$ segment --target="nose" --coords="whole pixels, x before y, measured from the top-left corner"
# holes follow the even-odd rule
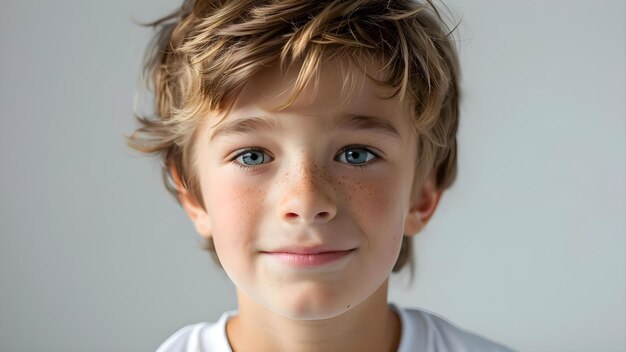
[[[282,193],[277,208],[278,215],[281,221],[292,224],[308,224],[329,222],[336,216],[337,210],[335,191],[329,176],[326,172],[319,167],[310,163],[302,163],[297,167],[295,172],[291,172],[285,176]]]

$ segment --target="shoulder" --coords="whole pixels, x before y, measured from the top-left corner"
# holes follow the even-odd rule
[[[202,322],[185,326],[179,329],[173,334],[157,348],[156,352],[196,352],[231,351],[226,335],[225,328],[226,322],[233,312],[225,312],[217,322],[213,323]]]
[[[419,309],[407,309],[391,306],[398,312],[402,325],[402,336],[398,352],[418,351],[433,352],[443,352],[447,351],[464,352],[514,352],[511,348],[464,329],[454,324],[445,318],[434,313]]]
[[[173,334],[157,348],[156,352],[180,352],[195,351],[197,350],[196,346],[202,345],[203,337],[212,325],[208,323],[196,323],[198,324],[188,325],[178,330]]]

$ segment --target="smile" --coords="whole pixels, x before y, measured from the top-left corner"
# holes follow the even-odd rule
[[[313,267],[322,265],[336,261],[345,257],[354,252],[356,248],[355,249],[336,251],[330,251],[314,253],[303,253],[281,252],[263,252],[261,253],[270,256],[280,262],[298,267]]]

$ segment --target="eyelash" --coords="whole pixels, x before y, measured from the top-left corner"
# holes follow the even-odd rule
[[[374,155],[375,158],[366,163],[357,165],[353,164],[345,164],[358,169],[364,169],[369,167],[380,160],[380,156],[376,153],[366,146],[362,145],[349,145],[340,149],[337,155],[339,155],[344,152],[351,149],[362,149],[371,154]],[[252,151],[259,151],[267,153],[267,149],[257,146],[245,148],[240,150],[231,160],[236,166],[247,171],[252,171],[252,169],[256,168],[264,164],[254,165],[249,165],[241,164],[235,160],[240,157],[246,153]]]

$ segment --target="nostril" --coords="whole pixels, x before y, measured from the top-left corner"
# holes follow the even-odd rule
[[[317,217],[320,218],[325,218],[329,217],[329,213],[327,212],[321,212],[317,214]]]

